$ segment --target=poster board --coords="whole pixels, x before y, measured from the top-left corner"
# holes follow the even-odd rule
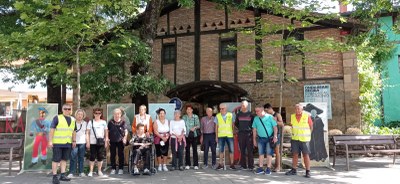
[[[23,171],[30,171],[49,170],[51,169],[52,155],[52,150],[47,147],[48,142],[51,123],[54,117],[58,115],[58,104],[28,104],[26,119],[25,137],[24,146],[24,154]]]
[[[304,102],[326,102],[327,104],[327,117],[328,119],[332,119],[331,99],[331,97],[330,84],[314,84],[312,85],[304,85]]]
[[[157,119],[157,115],[156,111],[160,108],[161,108],[165,109],[166,113],[166,119],[169,120],[173,120],[174,118],[174,113],[176,105],[175,103],[149,103],[149,111],[148,111],[153,121],[155,121]]]
[[[132,133],[132,129],[131,124],[132,124],[135,113],[135,104],[129,103],[122,103],[120,104],[107,104],[107,117],[106,122],[108,123],[112,118],[113,120],[113,113],[114,109],[119,108],[120,108],[123,110],[122,119],[123,120],[127,123],[128,131]]]
[[[328,107],[327,103],[323,102],[314,102],[310,103],[306,102],[301,103],[303,106],[303,113],[306,113],[310,115],[313,122],[313,129],[310,142],[309,144],[310,148],[310,154],[311,166],[323,166],[330,167],[329,158],[329,150],[328,127]]]

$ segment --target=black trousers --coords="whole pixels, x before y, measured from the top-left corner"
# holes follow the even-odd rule
[[[141,149],[133,149],[132,160],[133,160],[133,164],[136,165],[138,164],[138,162],[143,155],[144,158],[144,162],[143,167],[144,165],[143,169],[150,169],[150,160],[151,148],[143,148]]]
[[[186,140],[185,157],[185,165],[187,166],[191,166],[190,153],[190,148],[192,148],[193,156],[193,166],[199,166],[198,161],[198,153],[197,151],[198,139],[197,137],[191,138],[187,137]]]
[[[216,163],[216,145],[217,145],[215,137],[216,137],[215,133],[210,133],[212,134],[203,134],[204,153],[204,165],[208,165],[208,153],[210,148],[211,148],[212,156],[212,165],[215,165]]]
[[[112,169],[116,170],[116,152],[118,148],[118,157],[119,165],[118,163],[119,169],[123,169],[124,163],[124,145],[122,141],[119,142],[110,142],[110,153],[111,153],[110,157]]]
[[[170,138],[171,142],[172,160],[172,167],[178,167],[183,166],[183,155],[184,143],[177,143],[177,138]]]
[[[241,167],[246,168],[254,168],[253,145],[253,140],[252,133],[250,132],[239,132],[238,136],[239,140],[239,146],[241,154],[240,163]],[[247,154],[246,153],[247,150]],[[247,159],[246,158],[247,155]]]

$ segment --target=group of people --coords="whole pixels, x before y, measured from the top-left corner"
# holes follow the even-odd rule
[[[253,150],[257,146],[259,155],[259,164],[255,174],[269,174],[280,171],[279,154],[280,134],[284,125],[281,115],[273,110],[270,104],[255,107],[256,116],[252,114],[248,108],[248,101],[242,101],[240,109],[236,114],[227,111],[227,105],[223,103],[219,105],[219,112],[214,117],[212,108],[206,108],[206,115],[200,119],[198,115],[194,114],[192,105],[187,105],[183,117],[180,110],[174,110],[174,118],[170,120],[166,119],[166,110],[161,108],[157,110],[157,118],[154,122],[150,115],[146,114],[146,106],[142,105],[139,108],[139,114],[135,115],[132,125],[132,138],[128,141],[128,123],[122,117],[123,110],[118,108],[114,109],[112,119],[108,122],[102,119],[102,109],[93,109],[94,118],[88,122],[84,121],[86,114],[84,110],[78,109],[75,113],[75,118],[71,116],[71,105],[67,104],[63,105],[62,110],[63,114],[57,116],[51,121],[48,146],[53,149],[52,169],[53,175],[53,183],[57,184],[61,181],[69,181],[74,174],[85,176],[83,169],[84,156],[87,149],[90,149],[90,164],[88,176],[93,176],[94,164],[97,158],[97,175],[102,176],[102,164],[105,148],[110,147],[111,174],[123,174],[124,158],[124,147],[128,144],[132,145],[132,163],[131,174],[135,175],[139,174],[138,162],[143,158],[143,174],[150,174],[150,156],[154,144],[158,166],[154,167],[159,171],[183,170],[192,168],[196,170],[199,169],[198,153],[197,148],[200,143],[204,148],[204,169],[210,167],[217,170],[225,169],[224,149],[227,144],[230,160],[229,169],[236,169],[234,161],[234,135],[238,135],[240,154],[240,170],[255,169],[254,165]],[[306,177],[310,177],[309,143],[312,129],[312,121],[309,115],[302,112],[301,104],[295,104],[296,113],[291,116],[290,124],[292,128],[292,142],[293,164],[291,170],[284,174],[289,175],[296,175],[299,152],[303,154],[304,161],[306,168]],[[172,153],[172,166],[168,168],[167,161],[169,148]],[[66,175],[66,162],[70,159],[69,176]],[[219,151],[219,162],[217,165],[217,159],[216,149],[218,145]],[[208,162],[208,154],[211,149],[211,167]],[[275,153],[275,165],[272,171],[272,157]],[[61,175],[57,175],[57,168],[60,164]],[[264,155],[268,167],[264,168]],[[116,161],[117,151],[118,153],[118,171]],[[185,165],[183,158],[183,150],[185,150]],[[192,148],[192,157],[189,156]]]

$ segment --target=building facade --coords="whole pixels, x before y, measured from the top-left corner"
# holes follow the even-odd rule
[[[165,7],[159,20],[157,37],[154,41],[151,70],[158,74],[162,74],[177,86],[167,93],[168,97],[159,94],[151,97],[149,102],[166,102],[170,98],[176,96],[185,101],[196,102],[202,107],[209,106],[225,101],[240,101],[242,96],[247,96],[255,106],[269,102],[275,106],[279,106],[280,92],[279,75],[267,72],[242,72],[243,68],[253,59],[262,59],[269,62],[263,66],[272,65],[279,66],[282,53],[282,48],[268,46],[268,42],[279,40],[288,35],[280,33],[272,34],[256,40],[253,35],[237,32],[237,28],[253,28],[258,25],[255,20],[259,18],[268,23],[286,25],[293,23],[296,27],[295,39],[314,40],[323,39],[329,37],[338,42],[342,41],[343,28],[351,29],[351,26],[342,24],[332,21],[323,21],[308,27],[302,27],[299,22],[292,22],[288,19],[278,15],[273,15],[265,11],[252,9],[238,10],[222,6],[206,0],[198,0],[193,8],[183,8],[175,4]],[[285,119],[289,119],[290,114],[294,112],[294,104],[304,101],[304,85],[329,84],[331,101],[332,117],[329,121],[329,128],[345,129],[351,127],[360,127],[359,85],[357,70],[357,62],[354,52],[321,52],[319,53],[303,53],[306,57],[316,61],[312,64],[305,64],[301,57],[289,54],[284,54],[284,67],[287,78],[292,77],[296,78],[298,82],[283,82],[283,102],[282,106],[285,112]],[[229,45],[235,45],[241,48],[236,51],[229,49]],[[221,93],[231,94],[225,97]],[[243,91],[247,94],[237,95]]]

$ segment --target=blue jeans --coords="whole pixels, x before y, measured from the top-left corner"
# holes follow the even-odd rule
[[[78,164],[79,173],[83,173],[83,168],[85,152],[86,149],[85,144],[77,144],[75,148],[72,149],[71,153],[70,164],[69,173],[74,174],[75,174],[76,170],[77,162]]]
[[[270,138],[258,137],[258,149],[259,155],[263,155],[265,154],[269,155],[273,155],[273,150],[270,146],[269,139]]]
[[[225,148],[225,143],[227,144],[229,149],[229,153],[233,153],[234,149],[234,142],[233,138],[223,137],[218,137],[219,151],[221,153],[223,153]]]

